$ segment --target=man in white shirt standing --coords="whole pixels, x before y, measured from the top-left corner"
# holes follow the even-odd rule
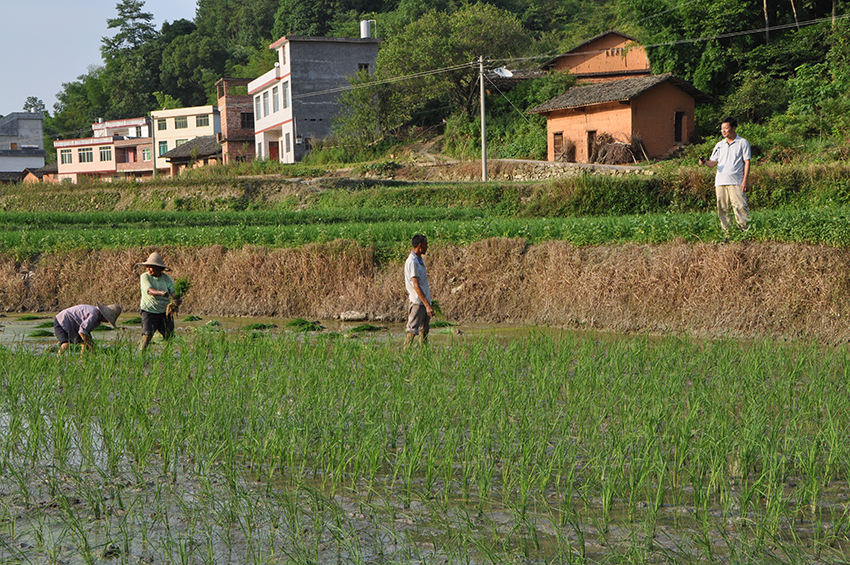
[[[743,231],[748,230],[749,214],[746,194],[748,187],[748,179],[750,170],[751,148],[747,140],[736,134],[737,122],[734,117],[726,117],[721,124],[721,132],[723,139],[716,144],[709,160],[700,157],[699,164],[717,168],[715,184],[718,214],[724,233],[728,239],[728,214],[730,205],[734,212],[738,226]]]
[[[428,246],[427,239],[424,235],[418,234],[412,238],[412,249],[404,265],[404,272],[405,286],[409,296],[408,317],[406,332],[405,347],[412,342],[416,335],[420,335],[420,342],[423,344],[427,342],[427,337],[430,327],[430,318],[435,314],[431,301],[431,296],[425,264],[422,256],[427,252]]]

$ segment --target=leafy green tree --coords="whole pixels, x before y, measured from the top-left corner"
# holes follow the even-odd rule
[[[826,134],[844,137],[850,134],[850,101],[847,95],[850,90],[850,22],[843,20],[833,25],[827,41],[830,48],[823,61],[812,64],[803,64],[796,69],[796,76],[789,81],[789,86],[794,93],[786,115],[776,123],[785,127],[794,127],[803,134]]]
[[[104,78],[105,70],[103,66],[90,66],[86,74],[79,76],[77,80],[69,83],[63,83],[62,90],[57,95],[57,102],[54,106],[54,116],[50,123],[45,123],[45,129],[50,131],[54,139],[85,137],[91,135],[91,124],[95,122],[97,118],[107,116],[110,99]]]
[[[102,50],[105,60],[114,57],[121,53],[137,49],[155,39],[157,35],[156,30],[152,23],[153,13],[143,12],[144,0],[122,0],[115,6],[119,17],[107,19],[107,29],[119,29],[113,37],[102,37]]]
[[[154,102],[152,92],[159,89],[158,72],[161,54],[157,41],[158,35],[152,23],[153,15],[143,11],[144,0],[123,0],[116,5],[118,17],[107,20],[108,28],[118,30],[113,38],[103,37],[101,50],[106,68],[104,78],[110,93],[109,109],[104,117],[111,119],[127,118],[146,114],[153,106]]]
[[[409,120],[416,111],[435,101],[446,104],[444,115],[456,110],[469,112],[474,108],[477,97],[478,66],[475,61],[480,55],[489,60],[500,60],[522,54],[530,44],[530,38],[513,14],[480,2],[449,14],[432,11],[405,28],[403,32],[385,43],[379,53],[377,64],[377,78],[388,82],[380,94],[385,98],[390,96],[394,102],[390,106],[394,113],[389,122],[403,123]]]
[[[271,36],[274,23],[274,16],[280,0],[198,0],[195,22],[202,36],[220,40],[227,50],[237,49],[240,47],[253,46],[261,39]]]
[[[224,74],[227,76],[250,78],[262,76],[266,72],[272,69],[277,61],[277,51],[269,49],[269,45],[274,42],[270,39],[260,39],[255,47],[242,47],[226,61]]]
[[[274,19],[273,35],[277,38],[290,35],[309,36],[325,36],[332,35],[333,30],[348,29],[348,34],[343,36],[358,36],[359,32],[358,22],[360,18],[359,14],[372,14],[385,12],[389,9],[394,9],[396,5],[395,1],[388,3],[381,0],[280,0]]]
[[[214,84],[222,76],[227,56],[227,52],[215,38],[206,37],[196,31],[188,35],[182,35],[171,42],[163,54],[162,59],[160,76],[164,91],[174,96],[188,106],[204,105],[214,99]]]
[[[23,110],[26,112],[36,112],[45,113],[45,106],[44,102],[40,99],[34,96],[28,96],[23,106]]]

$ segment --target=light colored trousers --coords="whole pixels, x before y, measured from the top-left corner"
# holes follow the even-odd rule
[[[720,222],[724,232],[728,232],[729,222],[729,209],[732,208],[738,225],[742,231],[746,231],[748,227],[749,215],[746,193],[743,192],[740,185],[722,185],[715,187],[716,191],[717,209]]]

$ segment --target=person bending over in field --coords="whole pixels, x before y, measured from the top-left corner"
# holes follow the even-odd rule
[[[53,323],[54,333],[59,344],[59,355],[63,354],[71,344],[81,343],[83,352],[94,349],[94,343],[90,332],[104,321],[115,327],[122,310],[121,306],[114,304],[106,306],[97,302],[96,306],[83,304],[70,307],[59,312],[56,316]]]
[[[145,262],[136,264],[146,267],[140,278],[141,297],[140,304],[140,313],[142,320],[142,335],[139,346],[140,351],[146,350],[155,332],[159,331],[165,340],[170,339],[174,331],[174,323],[173,318],[166,315],[167,306],[175,292],[174,280],[163,271],[171,270],[163,262],[162,256],[157,252],[152,252]]]
[[[412,239],[412,249],[404,265],[404,274],[405,286],[409,296],[408,311],[408,318],[406,332],[405,347],[411,343],[416,335],[420,335],[420,343],[426,343],[430,327],[430,318],[435,315],[434,309],[431,302],[431,296],[425,264],[422,256],[427,252],[428,246],[427,238],[423,235],[417,233]]]

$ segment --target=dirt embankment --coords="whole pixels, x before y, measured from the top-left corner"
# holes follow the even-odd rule
[[[579,248],[559,241],[530,246],[520,239],[491,239],[463,247],[431,248],[426,258],[433,293],[448,318],[462,322],[507,322],[627,332],[680,332],[701,336],[751,336],[766,335],[808,337],[830,342],[850,340],[850,279],[847,275],[848,250],[825,247],[769,243],[629,245]],[[347,241],[291,249],[239,248],[160,249],[176,277],[189,277],[194,283],[181,311],[203,315],[335,318],[343,311],[358,310],[377,320],[402,320],[405,300],[400,263],[378,267],[372,251]],[[147,256],[152,247],[116,251],[99,251],[43,256],[31,264],[21,264],[8,257],[0,257],[0,309],[7,311],[55,311],[77,303],[119,302],[128,313],[137,310],[140,267],[133,266]]]

